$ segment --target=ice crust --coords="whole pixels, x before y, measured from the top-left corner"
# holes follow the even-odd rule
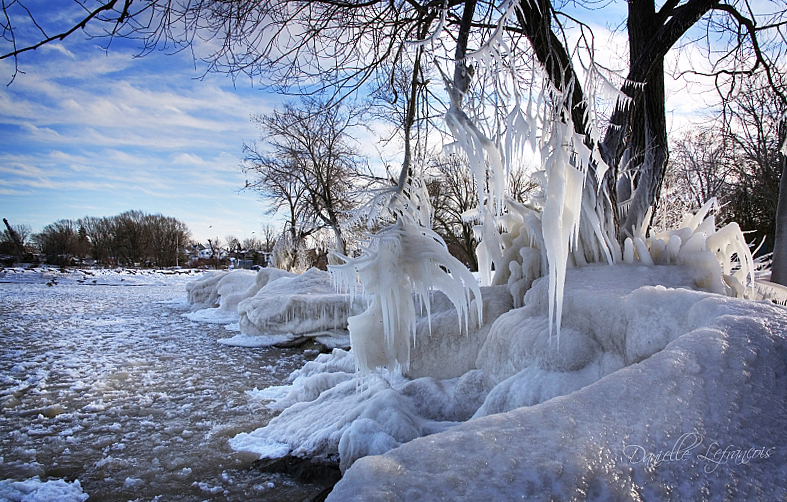
[[[0,480],[0,501],[7,502],[85,502],[89,496],[83,492],[79,480],[68,482],[61,479],[54,479],[42,481],[37,476],[23,481],[5,480]]]

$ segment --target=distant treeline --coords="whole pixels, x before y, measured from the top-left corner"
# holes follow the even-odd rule
[[[62,219],[48,225],[38,234],[32,234],[29,227],[25,225],[11,226],[16,237],[4,227],[0,247],[0,254],[19,255],[19,247],[15,242],[21,242],[27,253],[40,253],[40,259],[50,264],[65,265],[86,260],[93,260],[100,266],[121,266],[164,267],[173,266],[186,257],[178,254],[190,243],[191,234],[186,224],[174,218],[156,214],[147,214],[141,211],[128,211],[112,217],[95,217],[87,216],[78,220]]]

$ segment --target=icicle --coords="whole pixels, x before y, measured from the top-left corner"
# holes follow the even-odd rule
[[[639,237],[635,237],[633,240],[639,259],[641,263],[647,266],[653,266],[654,264],[652,258],[645,242]]]
[[[635,255],[633,242],[631,238],[627,237],[625,240],[624,245],[623,258],[624,262],[629,264],[634,263]]]
[[[410,344],[415,336],[416,320],[415,301],[420,301],[425,307],[428,317],[431,311],[429,292],[434,289],[444,292],[456,309],[461,325],[468,330],[471,295],[476,300],[479,321],[483,319],[480,289],[476,280],[463,264],[448,253],[447,246],[437,234],[422,224],[430,219],[428,199],[424,199],[425,193],[415,180],[409,180],[407,186],[390,204],[398,218],[396,222],[373,235],[363,254],[356,258],[342,257],[344,264],[329,266],[335,277],[342,277],[346,280],[356,274],[372,298],[369,308],[362,315],[350,317],[348,321],[351,340],[358,370],[368,372],[383,367],[390,369],[408,367]]]

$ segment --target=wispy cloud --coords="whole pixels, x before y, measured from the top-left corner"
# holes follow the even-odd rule
[[[244,141],[252,140],[259,134],[250,120],[250,113],[269,111],[268,95],[252,88],[234,88],[231,81],[218,75],[196,80],[197,74],[185,55],[165,56],[157,53],[142,59],[133,59],[134,51],[122,46],[103,51],[92,42],[73,38],[34,53],[12,86],[0,88],[0,195],[0,210],[14,222],[26,223],[37,229],[59,218],[80,218],[85,210],[95,215],[110,215],[128,209],[160,212],[184,219],[198,239],[208,231],[197,222],[208,221],[221,233],[248,234],[262,226],[263,209],[258,199],[239,194],[244,178],[238,167]],[[6,60],[0,63],[0,74],[9,76],[14,69]]]

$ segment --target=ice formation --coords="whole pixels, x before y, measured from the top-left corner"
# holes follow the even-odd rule
[[[650,304],[653,309],[663,308],[659,321],[674,315],[689,321],[685,331],[652,356],[560,398],[471,421],[440,434],[411,442],[384,455],[357,460],[327,500],[509,500],[524,498],[531,500],[784,500],[787,495],[784,446],[787,435],[787,389],[782,382],[787,354],[787,318],[784,311],[770,306],[701,293],[688,311],[676,301],[660,305],[673,291],[665,290]]]
[[[296,345],[312,339],[329,348],[349,346],[349,336],[347,330],[347,318],[364,310],[360,296],[354,299],[351,292],[337,294],[330,275],[326,272],[313,268],[299,275],[274,268],[264,268],[257,272],[242,270],[210,273],[187,285],[188,300],[196,311],[184,315],[191,320],[227,324],[229,330],[240,331],[238,335],[219,341],[224,344],[250,347]]]
[[[302,341],[306,338],[313,338],[326,344],[346,346],[348,317],[358,313],[364,308],[360,298],[353,298],[352,293],[337,293],[330,275],[326,272],[313,268],[300,275],[288,275],[267,283],[256,295],[246,298],[238,304],[237,310],[240,317],[240,329],[243,334],[268,338],[271,343],[290,343]]]
[[[291,376],[292,384],[288,389],[268,390],[261,397],[273,400],[272,407],[285,410],[266,426],[251,433],[237,436],[231,443],[234,448],[267,456],[290,454],[304,456],[340,457],[342,467],[346,468],[356,459],[369,454],[381,453],[382,446],[393,447],[415,438],[455,425],[455,420],[467,420],[482,403],[484,393],[480,374],[475,368],[478,353],[491,328],[491,320],[512,307],[510,297],[504,287],[483,289],[483,318],[487,322],[479,327],[477,313],[471,317],[469,329],[457,315],[452,301],[442,293],[434,292],[430,295],[431,315],[416,316],[417,336],[412,352],[409,379],[395,372],[387,374],[373,373],[364,375],[357,372],[353,353],[337,349],[331,354],[324,354]],[[453,355],[447,362],[441,355],[447,352]]]
[[[188,302],[196,309],[213,308],[219,308],[233,312],[240,300],[248,296],[253,296],[265,283],[258,285],[257,280],[257,272],[249,270],[234,270],[232,271],[216,271],[207,273],[203,277],[192,282],[187,285]],[[263,276],[266,280],[268,276]]]
[[[386,320],[374,300],[365,314],[347,319],[351,327],[361,328],[362,340],[353,339],[353,351],[323,355],[292,376],[292,386],[270,394],[271,406],[284,410],[265,427],[232,439],[232,447],[270,456],[286,454],[337,458],[345,471],[359,459],[393,449],[422,436],[450,430],[459,422],[531,407],[590,388],[659,356],[684,337],[691,339],[749,306],[728,297],[752,297],[752,262],[739,229],[734,224],[716,229],[712,201],[695,214],[685,217],[683,228],[648,237],[638,228],[626,247],[626,264],[576,266],[581,262],[574,253],[567,257],[561,321],[564,333],[559,350],[549,321],[554,319],[554,286],[544,270],[543,244],[534,221],[540,221],[532,208],[510,202],[501,241],[501,257],[509,266],[494,275],[501,285],[483,289],[472,301],[484,311],[481,324],[476,309],[467,308],[465,316],[449,294],[424,291],[424,311],[404,311],[415,321]],[[382,247],[346,265],[344,271],[357,271],[375,291],[390,291],[392,301],[412,305],[411,286],[393,273],[403,268],[407,273],[427,275],[398,261],[409,238],[424,239],[425,233],[413,237],[394,224],[391,248]],[[404,373],[357,372],[357,346],[366,353],[359,358],[369,368],[389,365],[389,358],[410,361]],[[402,331],[403,346],[385,345],[385,322]],[[786,317],[780,310],[751,304],[758,316]],[[691,403],[684,403],[689,414],[696,412]]]
[[[460,327],[448,298],[433,298],[432,347],[412,351],[412,367],[422,370],[408,377],[375,373],[363,377],[356,372],[352,353],[339,350],[320,356],[292,376],[292,385],[267,395],[282,413],[262,429],[233,438],[232,447],[265,455],[321,456],[338,459],[348,473],[346,490],[337,488],[339,494],[376,493],[375,484],[354,476],[351,466],[362,457],[376,455],[425,435],[439,442],[443,432],[450,439],[457,423],[475,417],[463,428],[472,428],[482,417],[489,416],[493,424],[506,423],[511,413],[538,415],[539,404],[558,409],[581,393],[592,393],[570,418],[560,418],[563,435],[571,424],[597,420],[588,403],[597,398],[606,404],[597,408],[612,421],[601,429],[613,427],[634,435],[644,433],[637,425],[644,402],[655,427],[663,427],[664,437],[645,436],[649,445],[661,448],[682,427],[695,427],[680,417],[704,417],[704,429],[734,442],[741,438],[705,410],[717,404],[720,409],[730,409],[725,396],[715,403],[712,395],[697,399],[696,385],[715,385],[717,368],[704,362],[704,358],[734,358],[722,363],[736,379],[763,372],[762,388],[772,389],[766,375],[787,352],[783,334],[787,328],[787,315],[774,307],[697,290],[692,266],[634,265],[576,267],[567,270],[563,336],[559,353],[549,333],[549,279],[540,277],[527,294],[524,307],[507,311],[511,304],[504,287],[484,289],[486,330],[470,330],[468,345],[455,358],[471,362],[460,376],[452,372],[435,379],[439,365],[433,349],[439,347],[444,321],[451,319],[456,333]],[[735,354],[725,355],[724,346],[702,337],[724,331],[725,342],[745,332],[738,354],[759,353],[776,344],[779,348],[765,360],[738,365]],[[642,375],[644,365],[654,365],[651,376],[635,389],[621,393],[618,388],[633,375]],[[538,430],[527,437],[553,437],[548,420],[537,419],[527,426]],[[765,417],[787,426],[787,410],[777,409]],[[457,463],[458,469],[471,469],[474,461],[491,460],[463,452],[469,467]],[[423,493],[432,494],[453,484],[441,479]],[[550,469],[539,463],[528,476],[549,476]],[[576,477],[555,482],[561,491],[573,483],[582,486]],[[418,454],[440,464],[439,455],[423,448]],[[695,352],[670,349],[677,344],[688,344]],[[493,441],[494,427],[488,432],[474,432]],[[753,392],[750,387],[739,387],[736,396]],[[666,419],[658,404],[674,411]],[[505,440],[512,449],[521,448],[516,441]],[[591,390],[610,384],[616,390]],[[361,466],[389,461],[373,459]],[[418,326],[426,329],[427,319],[421,318]],[[409,469],[407,482],[418,477]],[[605,396],[607,392],[616,392],[617,398]],[[463,497],[453,491],[447,498]],[[652,434],[659,435],[663,432],[651,427]],[[602,448],[619,447],[602,442]],[[420,357],[431,359],[420,365]],[[582,450],[573,453],[584,459]],[[525,441],[529,448],[539,445]]]
[[[443,292],[454,306],[460,326],[469,327],[471,301],[475,300],[477,317],[482,320],[482,308],[479,284],[474,277],[461,262],[450,254],[443,239],[431,229],[431,208],[425,187],[418,176],[412,177],[403,169],[398,186],[388,195],[386,206],[390,214],[396,218],[395,222],[374,233],[360,256],[353,258],[343,256],[337,257],[345,263],[329,267],[339,286],[354,291],[358,280],[362,284],[364,293],[369,296],[368,308],[361,314],[348,318],[350,337],[357,368],[364,373],[383,368],[392,371],[409,368],[411,344],[416,343],[416,314],[418,307],[425,312],[428,320],[431,312],[430,291],[437,290]]]

